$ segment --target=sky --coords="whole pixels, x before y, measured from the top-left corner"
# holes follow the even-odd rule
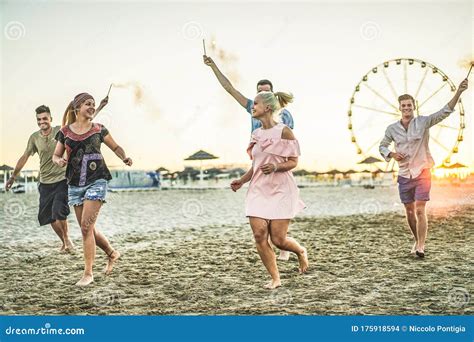
[[[354,89],[367,72],[386,61],[404,57],[425,61],[443,71],[457,87],[468,71],[459,62],[473,57],[474,15],[472,1],[416,2],[353,1],[321,2],[250,2],[232,1],[220,2],[198,1],[188,2],[132,1],[1,1],[0,16],[2,29],[1,46],[0,164],[14,165],[25,149],[28,138],[37,128],[34,109],[43,103],[51,108],[54,123],[59,124],[67,104],[80,92],[90,92],[98,103],[105,96],[111,83],[131,85],[112,88],[108,105],[96,119],[107,127],[114,138],[134,161],[134,169],[154,169],[161,166],[180,171],[187,165],[183,160],[201,148],[219,157],[213,164],[250,164],[246,150],[250,134],[250,116],[219,84],[209,67],[204,65],[202,39],[206,38],[207,52],[243,95],[254,98],[257,80],[265,78],[273,82],[274,90],[294,93],[295,101],[287,107],[294,116],[296,136],[301,146],[300,168],[322,171],[334,168],[343,169],[356,168],[364,153],[377,156],[376,148],[359,155],[351,139],[347,114]],[[382,138],[387,125],[397,118],[358,109],[352,118],[357,140],[368,145]],[[457,155],[451,159],[466,164],[474,170],[473,106],[474,82],[463,96],[466,130]],[[373,89],[393,103],[394,99],[388,84],[374,79],[383,75],[379,73],[369,76]],[[440,109],[453,94],[445,88],[432,99],[427,111]],[[453,146],[457,131],[447,127],[442,133],[436,131],[436,136],[448,150]],[[397,93],[403,91],[403,70],[390,64],[390,76]],[[429,94],[443,83],[430,73],[422,92]],[[364,87],[358,100],[365,97],[370,105],[380,104],[373,92]],[[440,165],[447,152],[432,142],[435,161]],[[108,165],[122,167],[121,161],[109,151],[104,151]],[[37,156],[30,159],[25,169],[38,169],[38,160]],[[459,126],[459,115],[453,114],[448,126]],[[419,75],[408,74],[409,81],[419,85]],[[138,102],[134,92],[136,85],[143,90]]]

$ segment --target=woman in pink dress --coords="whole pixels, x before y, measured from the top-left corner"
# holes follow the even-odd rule
[[[291,170],[297,166],[298,158],[300,154],[299,145],[291,129],[281,123],[277,123],[274,119],[274,114],[287,103],[292,101],[292,95],[280,92],[274,93],[265,91],[258,94],[255,99],[252,111],[252,117],[262,121],[262,127],[253,132],[251,141],[247,150],[253,162],[250,170],[239,179],[232,182],[231,187],[234,192],[241,188],[244,183],[250,182],[246,198],[246,215],[249,219],[260,257],[271,277],[272,281],[265,285],[264,288],[273,289],[279,287],[281,282],[274,252],[268,242],[269,237],[274,245],[280,249],[293,252],[298,256],[299,264],[299,270],[302,274],[307,271],[308,265],[307,251],[294,239],[287,236],[290,220],[305,207],[304,203],[300,200],[297,186]]]

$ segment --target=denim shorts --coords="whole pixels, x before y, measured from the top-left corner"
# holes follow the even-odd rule
[[[68,197],[69,199],[68,204],[71,206],[78,206],[83,205],[84,200],[101,201],[105,203],[105,199],[107,191],[108,185],[107,181],[104,179],[98,179],[92,183],[84,186],[75,186],[69,185],[68,190]]]
[[[430,201],[431,178],[431,174],[430,169],[424,169],[422,173],[416,178],[412,178],[398,177],[398,183],[400,199],[403,204],[411,203],[415,201]]]

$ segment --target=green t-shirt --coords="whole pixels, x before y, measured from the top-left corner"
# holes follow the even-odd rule
[[[39,172],[40,183],[49,184],[55,183],[64,180],[66,167],[61,167],[54,163],[53,164],[52,158],[57,142],[55,139],[56,133],[60,130],[61,126],[52,127],[52,130],[49,135],[43,136],[39,130],[30,136],[25,153],[32,157],[36,153],[38,153],[40,158],[40,174]]]

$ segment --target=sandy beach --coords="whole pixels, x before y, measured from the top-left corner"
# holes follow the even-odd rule
[[[297,258],[293,254],[289,261],[278,261],[283,286],[273,292],[262,288],[268,277],[256,251],[249,226],[244,223],[198,225],[158,231],[141,231],[135,227],[115,234],[110,238],[113,244],[123,255],[111,276],[105,277],[102,273],[106,260],[105,255],[98,249],[95,270],[95,282],[88,288],[78,288],[73,285],[80,277],[83,265],[81,239],[75,236],[76,254],[68,255],[58,253],[59,245],[50,231],[46,231],[51,240],[11,244],[2,243],[0,296],[3,315],[248,315],[460,315],[473,314],[472,301],[474,271],[472,267],[474,207],[472,203],[445,208],[439,205],[429,211],[430,228],[426,259],[413,258],[409,253],[412,244],[402,211],[340,216],[306,216],[296,219],[290,229],[290,233],[309,249],[310,271],[304,275],[297,274]],[[79,229],[71,222],[71,230]]]

